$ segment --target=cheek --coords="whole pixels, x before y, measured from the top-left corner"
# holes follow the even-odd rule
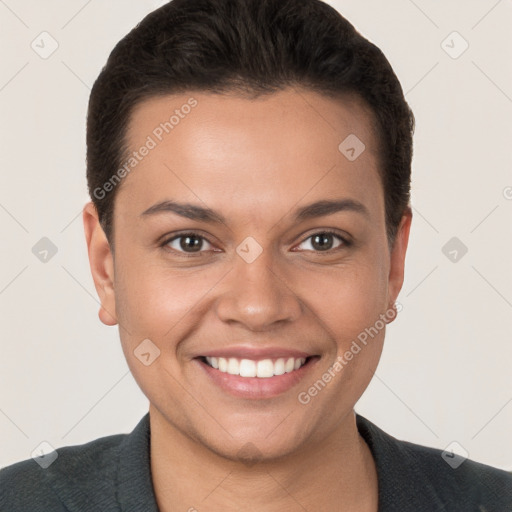
[[[318,272],[302,272],[300,287],[304,301],[311,310],[312,315],[318,319],[343,348],[351,339],[355,339],[363,331],[374,324],[385,311],[387,304],[387,283],[385,267],[382,263],[370,260],[352,265],[348,263],[342,267],[334,267]]]
[[[369,384],[378,365],[382,351],[386,325],[380,317],[386,310],[386,281],[382,276],[386,273],[376,267],[375,263],[361,264],[359,259],[358,265],[348,266],[335,272],[331,268],[326,275],[322,274],[309,281],[309,287],[312,291],[308,294],[310,307],[314,312],[314,320],[319,324],[330,340],[330,349],[326,352],[321,374],[316,376],[300,388],[297,395],[300,403],[312,408],[309,417],[312,425],[320,417],[329,418],[324,425],[331,425],[357,402]]]
[[[119,261],[119,271],[116,271],[116,310],[120,324],[126,326],[134,342],[141,337],[154,339],[157,344],[165,339],[171,339],[173,331],[178,324],[190,322],[198,313],[208,300],[209,294],[223,276],[222,269],[211,269],[204,271],[200,269],[193,270],[189,269],[180,271],[172,270],[161,264],[138,264],[136,260]]]
[[[345,277],[345,284],[337,297],[339,305],[337,312],[333,312],[333,330],[338,334],[337,343],[337,359],[343,366],[343,379],[349,395],[360,396],[369,383],[378,364],[382,351],[385,333],[386,323],[382,318],[387,308],[387,281],[385,273],[385,266],[376,261],[371,261],[367,265],[359,266],[353,274]]]
[[[329,380],[328,390],[322,393],[323,399],[318,401],[315,406],[321,408],[325,407],[332,411],[341,411],[353,405],[366,389],[378,365],[382,351],[385,333],[385,324],[380,315],[386,312],[387,283],[385,267],[371,257],[363,263],[359,258],[356,266],[347,264],[344,268],[332,269],[325,273],[304,277],[304,289],[308,289],[308,303],[321,327],[325,331],[331,342],[324,368],[324,378]]]

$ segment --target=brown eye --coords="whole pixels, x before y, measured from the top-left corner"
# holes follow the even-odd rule
[[[350,244],[339,235],[329,232],[319,232],[312,235],[306,239],[298,246],[298,250],[306,250],[318,252],[326,252],[330,250],[336,249],[344,245],[348,246]]]
[[[191,253],[198,253],[204,250],[211,250],[212,248],[211,244],[203,237],[193,233],[183,234],[184,235],[177,236],[168,241],[165,245],[178,252]]]
[[[185,251],[197,252],[201,250],[203,243],[202,239],[198,237],[194,236],[185,236],[180,238],[180,247]]]
[[[317,234],[312,237],[311,245],[317,250],[328,250],[332,248],[333,244],[333,235],[329,234]]]

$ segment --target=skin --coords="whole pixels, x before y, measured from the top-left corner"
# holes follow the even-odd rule
[[[371,114],[356,98],[331,99],[310,91],[292,88],[256,99],[197,92],[150,99],[136,106],[128,130],[129,147],[134,150],[175,110],[194,97],[199,103],[124,179],[114,203],[114,257],[91,202],[85,206],[83,216],[92,274],[101,301],[100,320],[107,325],[118,324],[123,350],[134,377],[150,402],[151,466],[154,488],[160,510],[259,511],[306,510],[377,511],[377,475],[371,452],[357,430],[353,407],[369,383],[381,357],[385,327],[307,404],[299,403],[297,396],[320,378],[350,347],[353,340],[394,305],[401,288],[411,219],[410,208],[403,216],[394,244],[390,247],[386,237],[384,201]],[[236,345],[256,347],[276,346],[299,349],[319,356],[305,378],[291,389],[272,398],[249,399],[232,396],[211,383],[194,358],[210,349]],[[171,212],[143,216],[143,211],[164,200],[185,202],[217,211],[226,221],[218,224],[188,219]],[[301,221],[294,220],[294,210],[317,201],[349,198],[364,205],[367,213],[346,210]],[[158,244],[189,230],[205,237],[201,252],[188,256],[178,239],[163,247]],[[352,163],[337,148],[349,134],[355,134],[367,147]],[[133,353],[143,339],[151,339],[161,355],[146,367]],[[235,250],[248,235],[261,245],[262,255],[248,264]],[[313,244],[312,235],[333,230],[352,244],[330,237],[333,246],[328,252]],[[243,457],[243,447],[252,451],[252,460]]]

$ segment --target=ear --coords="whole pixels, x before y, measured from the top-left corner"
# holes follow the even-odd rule
[[[114,269],[113,256],[106,236],[100,224],[96,208],[91,201],[84,206],[83,213],[83,221],[86,240],[87,244],[90,267],[96,290],[100,299],[101,305],[99,312],[100,321],[109,326],[117,325],[117,318],[115,304],[114,279]]]
[[[408,206],[399,225],[391,251],[390,258],[390,266],[388,282],[388,300],[389,308],[395,308],[395,303],[403,284],[404,278],[405,257],[408,245],[410,229],[412,220],[412,210]],[[396,313],[391,320],[392,322],[396,317]]]

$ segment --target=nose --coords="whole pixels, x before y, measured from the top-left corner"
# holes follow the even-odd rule
[[[225,281],[221,295],[216,300],[216,314],[224,322],[232,324],[239,324],[252,331],[264,331],[274,328],[279,324],[289,323],[295,321],[300,317],[303,308],[301,302],[292,289],[291,283],[286,282],[276,269],[276,265],[272,265],[272,259],[269,251],[264,251],[255,261],[248,263],[241,258],[235,258],[233,271],[229,273]]]

